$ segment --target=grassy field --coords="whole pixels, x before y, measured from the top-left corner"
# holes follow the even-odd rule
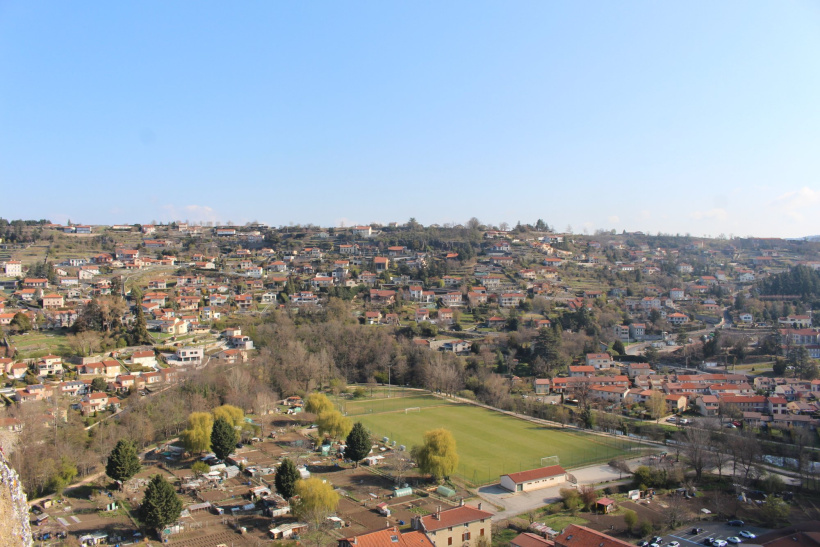
[[[42,332],[34,332],[26,334],[11,336],[11,342],[17,349],[20,353],[20,358],[30,358],[41,357],[50,354],[55,354],[61,356],[65,356],[69,354],[70,350],[67,344],[66,332],[56,331]]]
[[[445,400],[428,395],[421,394],[386,398],[387,397],[357,400],[338,400],[336,403],[343,412],[352,417],[368,414],[379,413],[386,413],[398,411],[403,413],[406,408],[420,407],[427,407],[452,404]],[[375,394],[379,394],[380,390],[377,389]]]
[[[472,405],[451,403],[438,406],[418,404],[409,405],[409,400],[428,401],[424,396],[391,400],[397,410],[375,411],[358,415],[354,419],[361,422],[377,437],[387,437],[398,444],[410,447],[421,442],[424,432],[439,427],[449,429],[456,439],[460,460],[457,475],[476,485],[494,482],[501,475],[541,466],[541,457],[559,455],[561,465],[568,468],[604,462],[631,453],[640,454],[640,446],[625,439],[594,435],[570,429],[547,427]],[[404,409],[413,406],[421,407],[420,412],[406,413]],[[379,401],[371,401],[371,405],[377,405]]]

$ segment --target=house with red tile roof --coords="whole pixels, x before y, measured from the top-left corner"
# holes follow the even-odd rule
[[[402,534],[397,527],[389,527],[383,530],[379,530],[341,539],[338,540],[338,547],[435,547],[428,537],[421,531],[409,531]]]
[[[523,532],[510,541],[510,547],[554,547],[554,541],[546,539],[536,534],[528,532]]]
[[[526,297],[525,293],[515,292],[511,293],[503,293],[499,299],[499,305],[502,307],[517,307]]]
[[[463,546],[463,545],[476,546],[481,538],[485,538],[487,542],[491,542],[492,524],[491,519],[494,514],[481,510],[482,504],[478,503],[478,507],[463,505],[444,510],[439,509],[435,512],[429,515],[414,518],[412,522],[413,530],[424,532],[435,547],[446,547],[454,545]]]
[[[556,486],[564,483],[567,479],[567,472],[559,465],[554,465],[510,474],[502,475],[500,479],[500,485],[504,488],[512,492],[523,492]]]
[[[61,294],[51,293],[42,296],[42,305],[43,309],[56,309],[60,308],[64,306],[64,298]]]
[[[585,356],[585,361],[587,366],[592,366],[595,370],[602,369],[606,370],[610,368],[614,363],[611,357],[608,353],[587,353]]]
[[[561,534],[552,539],[556,547],[633,547],[630,543],[625,542],[581,525],[570,524],[563,530]]]
[[[441,295],[442,303],[446,306],[461,306],[463,303],[462,294],[459,292],[454,291]]]

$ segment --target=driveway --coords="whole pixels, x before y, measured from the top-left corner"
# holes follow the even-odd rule
[[[498,508],[492,520],[496,521],[503,520],[520,515],[554,502],[560,499],[559,489],[572,487],[568,482],[557,486],[525,492],[513,493],[496,484],[485,486],[478,489],[478,495],[487,502]],[[619,481],[622,477],[621,473],[605,464],[575,469],[569,472],[575,476],[579,486],[615,481]],[[629,464],[637,464],[639,460],[635,460]],[[624,480],[631,480],[630,476]]]

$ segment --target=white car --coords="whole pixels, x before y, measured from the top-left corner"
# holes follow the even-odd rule
[[[740,536],[747,539],[754,539],[756,538],[756,534],[744,530],[739,533]]]
[[[668,543],[668,547],[679,547],[680,545],[681,544],[677,541],[672,541]]]
[[[727,540],[729,543],[736,544],[740,544],[742,541],[743,540],[736,536],[730,536],[732,537],[728,537]]]
[[[716,539],[713,543],[713,547],[726,547],[727,545],[727,541],[719,539]]]

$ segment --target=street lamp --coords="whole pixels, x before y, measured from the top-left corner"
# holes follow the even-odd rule
[[[393,365],[387,365],[388,369],[388,390],[387,397],[390,398],[390,394],[391,374],[391,369]]]

